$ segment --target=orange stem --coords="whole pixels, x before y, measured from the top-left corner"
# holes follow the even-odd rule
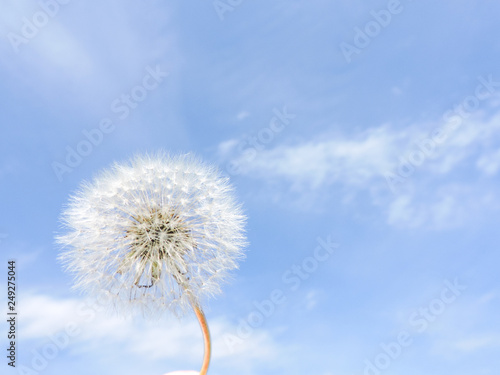
[[[203,335],[204,341],[204,355],[202,367],[200,371],[200,375],[206,375],[209,366],[211,354],[211,342],[209,329],[206,318],[201,308],[196,305],[198,304],[192,303],[193,308],[196,315],[198,319]]]

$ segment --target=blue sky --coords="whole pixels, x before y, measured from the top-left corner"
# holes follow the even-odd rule
[[[391,1],[167,1],[20,1],[2,0],[0,19],[0,168],[2,212],[0,242],[4,281],[7,276],[7,259],[17,259],[19,315],[16,370],[8,367],[4,357],[2,374],[82,374],[95,373],[160,375],[170,371],[199,368],[203,350],[199,329],[193,316],[179,321],[167,314],[158,323],[115,317],[71,289],[72,281],[58,262],[54,234],[60,230],[59,216],[70,193],[104,167],[140,152],[164,149],[174,153],[193,152],[223,169],[231,178],[249,218],[247,257],[222,295],[208,302],[206,311],[215,341],[211,374],[272,375],[495,374],[498,370],[500,293],[498,240],[500,149],[500,49],[498,19],[500,4],[472,2]],[[7,325],[2,318],[2,345],[7,347]]]

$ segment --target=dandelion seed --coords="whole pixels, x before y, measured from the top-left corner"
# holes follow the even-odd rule
[[[200,322],[204,334],[206,349],[204,362],[201,374],[206,374],[210,353],[210,337],[201,305],[204,299],[220,292],[220,285],[228,276],[243,256],[242,249],[245,244],[244,229],[245,219],[240,206],[235,201],[232,188],[216,169],[188,155],[174,157],[161,153],[154,156],[137,156],[128,163],[115,165],[95,178],[92,183],[85,183],[72,198],[62,217],[67,232],[56,239],[64,247],[60,257],[68,270],[75,275],[75,287],[93,295],[97,298],[109,300],[119,312],[141,312],[149,317],[169,309],[177,315],[183,315],[191,306]]]

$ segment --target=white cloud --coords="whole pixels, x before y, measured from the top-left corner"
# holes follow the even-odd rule
[[[500,168],[500,150],[487,153],[479,158],[476,164],[481,171],[487,175],[491,176],[496,174]]]
[[[247,111],[242,111],[238,113],[237,116],[238,121],[242,121],[243,120],[249,116],[250,116],[250,113]]]
[[[500,347],[500,333],[465,333],[461,332],[457,334],[443,332],[434,337],[434,342],[431,351],[436,355],[443,356],[449,358],[462,358],[467,355],[477,352],[492,350],[498,350]],[[457,322],[458,326],[461,323]]]
[[[406,226],[415,227],[422,225],[425,221],[425,219],[422,215],[422,213],[417,211],[417,209],[413,206],[412,197],[411,195],[404,195],[396,197],[390,204],[388,212],[388,223],[393,225],[402,224]]]
[[[306,309],[306,310],[310,311],[314,309],[317,306],[319,298],[319,292],[316,290],[310,290],[305,297],[304,305]]]
[[[186,358],[201,359],[203,352],[203,343],[200,329],[194,315],[180,321],[166,314],[164,318],[158,321],[131,320],[106,314],[101,307],[82,299],[59,299],[45,295],[28,295],[23,297],[22,310],[22,322],[20,335],[24,338],[39,341],[41,346],[51,336],[64,334],[64,331],[71,332],[75,329],[69,349],[75,352],[86,353],[95,351],[104,352],[108,346],[120,346],[129,355],[152,360]],[[213,360],[219,359],[233,366],[250,367],[253,361],[272,361],[278,354],[279,350],[270,333],[262,329],[255,329],[249,337],[241,341],[231,350],[224,339],[225,334],[237,332],[237,328],[222,317],[208,317],[213,343]]]
[[[473,290],[469,290],[446,311],[446,319],[441,319],[430,327],[427,333],[432,337],[433,344],[430,350],[433,354],[450,358],[461,358],[465,355],[471,354],[478,351],[495,350],[500,347],[500,331],[496,323],[498,312],[496,307],[498,302],[498,291],[492,290],[478,294],[469,294]]]
[[[22,336],[29,339],[46,337],[56,332],[65,330],[67,322],[72,321],[76,323],[82,323],[83,317],[75,317],[77,300],[73,299],[61,300],[56,300],[50,297],[41,295],[43,296],[35,296],[23,297],[23,303],[21,309],[24,321],[22,326],[20,327]]]
[[[454,346],[457,350],[465,352],[470,352],[491,347],[500,346],[500,337],[495,338],[490,336],[479,336],[477,337],[471,337],[462,339],[455,342]]]
[[[238,140],[236,139],[230,139],[220,143],[218,146],[218,153],[224,156],[228,155],[238,144]]]
[[[338,182],[356,185],[364,184],[369,180],[378,176],[381,171],[389,167],[396,150],[391,144],[399,135],[393,135],[386,126],[367,131],[355,139],[326,139],[316,140],[293,146],[278,146],[273,149],[256,152],[256,156],[248,157],[249,153],[238,155],[238,150],[233,149],[232,160],[240,164],[244,174],[260,177],[278,176],[294,182],[295,186],[300,186],[306,189],[314,189],[323,185]],[[228,155],[228,142],[223,142],[219,147],[219,153]],[[233,141],[231,145],[239,143]]]
[[[430,141],[434,130],[444,126],[439,122],[435,126],[416,124],[403,129],[395,129],[387,125],[369,129],[355,136],[348,136],[325,134],[320,138],[295,145],[281,145],[261,150],[237,150],[237,140],[221,143],[218,150],[221,157],[238,163],[243,174],[251,178],[280,181],[289,186],[290,192],[298,192],[302,201],[308,201],[304,196],[325,196],[326,190],[339,189],[345,196],[338,200],[345,203],[355,201],[355,195],[364,191],[369,193],[374,205],[382,207],[387,216],[387,222],[392,225],[404,227],[426,227],[440,229],[461,225],[469,216],[470,212],[498,206],[494,191],[470,179],[470,173],[480,172],[490,176],[496,174],[500,167],[500,132],[500,113],[488,119],[480,112],[455,128],[447,127],[447,137],[439,142],[432,140],[432,147],[425,154],[418,145]],[[385,177],[389,171],[402,179],[395,194],[390,194],[390,187]],[[406,163],[412,168],[405,176],[399,168]],[[420,160],[416,165],[408,164],[418,156]],[[475,170],[466,169],[469,164],[478,166]],[[443,182],[444,175],[447,182]]]
[[[464,186],[451,183],[436,187],[431,195],[425,187],[420,187],[421,191],[413,189],[410,192],[395,196],[390,202],[388,206],[388,223],[397,227],[409,227],[414,228],[423,226],[439,230],[458,226],[464,223],[470,217],[477,217],[476,214],[484,208],[492,205],[493,197],[489,195],[480,195],[476,189],[470,189]]]
[[[323,135],[315,140],[296,145],[279,145],[274,148],[255,152],[255,156],[251,157],[241,154],[236,150],[237,140],[224,141],[219,146],[219,153],[241,164],[243,173],[254,177],[282,177],[295,182],[302,181],[304,188],[315,188],[336,183],[364,188],[370,180],[380,180],[380,176],[397,166],[400,159],[407,159],[413,151],[418,151],[416,144],[429,137],[433,129],[426,125],[417,124],[401,130],[394,129],[387,125],[369,129],[354,137]],[[500,128],[500,113],[488,121],[482,121],[479,116],[449,133],[449,137],[435,147],[435,152],[427,157],[422,164],[422,168],[427,168],[438,174],[446,174],[453,170],[464,158],[468,157],[479,148],[480,154],[486,153],[493,143],[500,140],[497,133]],[[500,157],[500,152],[495,152],[494,157],[496,163]],[[233,155],[228,155],[232,146]]]

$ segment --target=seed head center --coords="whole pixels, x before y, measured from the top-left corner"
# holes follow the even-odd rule
[[[186,246],[193,242],[189,231],[186,225],[175,212],[155,209],[148,214],[135,216],[133,223],[127,232],[127,236],[131,241],[130,249],[137,256],[141,258],[154,258],[161,260],[168,256],[176,255],[181,256],[186,252]]]

